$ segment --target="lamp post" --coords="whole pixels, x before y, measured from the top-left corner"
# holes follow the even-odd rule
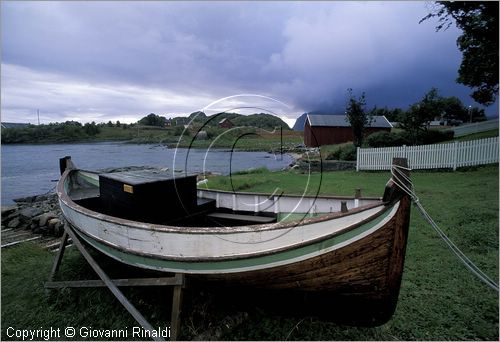
[[[469,105],[468,110],[469,110],[470,122],[471,124],[472,122],[472,114],[471,105]]]

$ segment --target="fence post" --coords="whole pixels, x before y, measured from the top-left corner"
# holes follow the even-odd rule
[[[360,148],[358,145],[357,150],[357,158],[356,171],[359,172],[360,158]]]
[[[457,167],[458,160],[458,143],[459,142],[455,141],[453,147],[453,171],[456,171]]]

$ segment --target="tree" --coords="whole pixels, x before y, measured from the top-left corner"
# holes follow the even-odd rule
[[[357,100],[354,96],[351,88],[348,89],[349,97],[346,109],[346,116],[352,128],[354,137],[354,144],[357,148],[362,145],[365,131],[365,128],[371,124],[372,117],[371,114],[365,111],[366,102],[365,97],[364,91],[361,96]]]
[[[457,82],[470,87],[474,90],[470,95],[477,102],[484,105],[490,105],[494,103],[498,95],[499,69],[498,61],[499,57],[498,43],[499,39],[499,27],[498,23],[499,7],[498,1],[455,1],[451,2],[438,0],[436,9],[421,20],[421,22],[434,17],[440,17],[435,31],[449,28],[452,23],[451,17],[462,31],[462,35],[457,38],[457,44],[463,56],[458,72]]]
[[[142,125],[153,126],[164,127],[167,120],[165,117],[156,115],[157,114],[151,113],[150,114],[145,117],[144,117],[137,122]]]
[[[401,108],[388,109],[387,107],[381,108],[375,107],[371,110],[370,114],[373,116],[385,116],[387,120],[391,121],[399,121],[403,111]]]
[[[91,123],[87,123],[83,126],[84,130],[87,135],[94,136],[100,133],[100,129],[96,124],[94,121]]]
[[[442,98],[441,101],[442,114],[441,117],[442,119],[453,120],[457,120],[468,121],[468,111],[459,98],[452,96],[453,97]]]
[[[442,107],[443,98],[439,96],[437,88],[431,88],[431,90],[425,94],[421,101],[412,105],[401,118],[400,124],[403,129],[406,130],[414,144],[416,143],[421,132],[427,130],[429,122],[442,115],[443,111],[443,105]]]

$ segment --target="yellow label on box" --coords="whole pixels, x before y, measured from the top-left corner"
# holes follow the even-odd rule
[[[123,191],[129,193],[133,193],[133,188],[132,186],[127,184],[123,184]]]

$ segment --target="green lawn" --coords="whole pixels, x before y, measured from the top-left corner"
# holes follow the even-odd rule
[[[287,318],[271,313],[260,307],[246,308],[239,306],[237,302],[224,303],[222,299],[203,289],[186,293],[182,325],[182,337],[186,339],[203,338],[256,340],[498,340],[499,334],[498,294],[476,279],[448,250],[443,242],[413,207],[403,280],[396,313],[388,323],[376,328],[346,327],[311,317]],[[87,326],[110,329],[137,325],[106,289],[93,290],[85,289],[56,292],[47,297],[41,284],[47,279],[54,255],[29,244],[20,247],[2,250],[2,340],[7,339],[6,330],[9,326],[26,329],[74,326]],[[422,204],[451,239],[491,278],[498,279],[498,214],[498,165],[494,165],[451,172],[441,171],[413,172],[412,179]],[[365,195],[381,195],[389,172],[332,172],[323,174],[318,192],[326,194],[352,195],[359,186]],[[253,173],[233,175],[234,187],[248,191],[271,191],[278,187],[288,193],[302,193],[309,175],[296,172],[271,173],[262,169]],[[126,289],[126,294],[154,326],[167,322],[169,318],[168,305],[171,291],[163,289],[138,289]],[[61,273],[65,279],[95,277],[73,246],[64,258]],[[213,177],[208,180],[209,187],[231,189],[230,181],[221,177]],[[309,185],[317,190],[320,182],[319,173],[313,173]],[[112,272],[118,274],[120,269],[114,266]]]
[[[464,136],[456,138],[455,139],[455,140],[460,141],[466,141],[494,137],[498,137],[499,135],[499,129],[494,129],[496,130],[491,130],[483,132],[471,134]]]

